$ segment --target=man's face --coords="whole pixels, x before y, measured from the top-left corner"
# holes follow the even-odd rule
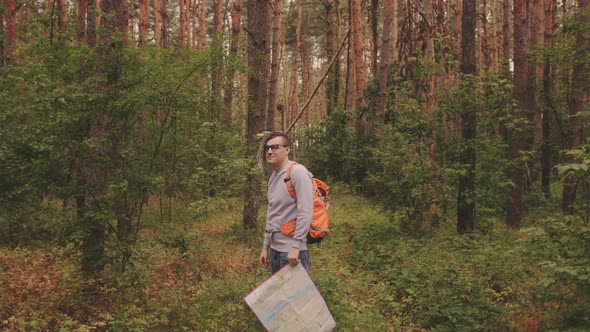
[[[288,155],[290,151],[290,147],[284,147],[284,141],[282,137],[276,137],[267,141],[266,146],[271,148],[266,148],[265,153],[266,160],[268,164],[272,167],[276,169],[280,168],[284,162],[288,160]]]

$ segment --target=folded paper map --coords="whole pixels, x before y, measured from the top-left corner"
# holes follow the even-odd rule
[[[335,328],[336,324],[324,300],[306,270],[299,264],[293,267],[288,265],[266,280],[245,297],[245,301],[258,318],[267,331],[330,331]]]

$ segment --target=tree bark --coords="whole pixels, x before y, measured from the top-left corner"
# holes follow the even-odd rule
[[[364,51],[365,47],[364,43],[364,39],[362,31],[362,0],[350,0],[351,11],[351,24],[352,56],[354,67],[354,86],[353,93],[355,109],[360,111],[366,105],[363,97],[366,81],[366,66],[364,58]],[[357,134],[364,134],[367,129],[367,124],[366,115],[363,114],[356,120],[355,127]]]
[[[324,15],[326,26],[325,25],[326,37],[326,50],[328,58],[332,58],[335,53],[338,34],[338,23],[335,19],[335,17],[338,13],[339,9],[339,4],[338,0],[321,0],[324,7]],[[339,96],[340,70],[340,63],[337,58],[336,61],[332,67],[328,77],[327,76],[326,91],[326,112],[328,116],[335,110],[338,104]]]
[[[5,57],[7,65],[11,65],[15,62],[16,40],[16,7],[15,0],[6,0],[5,4],[6,22],[6,55]]]
[[[266,121],[266,131],[275,131],[275,117],[277,110],[277,104],[278,82],[280,67],[280,56],[282,47],[281,26],[281,19],[283,7],[283,0],[277,0],[272,3],[273,22],[272,33],[272,48],[271,71],[270,77],[269,98],[268,111]]]
[[[67,5],[65,0],[56,0],[57,2],[57,16],[58,32],[62,35],[65,31],[65,26],[67,18],[66,11],[67,13]]]
[[[94,48],[96,45],[97,38],[96,34],[97,30],[97,11],[96,0],[88,0],[87,15],[86,30],[87,28],[86,36],[89,49],[90,48]]]
[[[587,28],[590,23],[590,0],[579,0],[578,3],[577,21],[580,25],[576,34],[576,49],[574,53],[574,63],[571,84],[571,93],[568,102],[569,118],[568,116],[567,148],[571,150],[577,148],[583,144],[584,134],[583,120],[582,115],[585,109],[585,102],[587,98],[588,90],[587,79],[589,72],[587,63],[582,59],[588,55],[589,49],[589,36]],[[564,213],[573,214],[575,210],[575,205],[576,193],[578,185],[578,179],[576,175],[572,173],[566,179],[564,183],[561,208]],[[579,163],[580,161],[575,157],[570,154],[566,160],[570,163]]]
[[[243,0],[233,0],[232,12],[231,37],[229,51],[229,58],[233,60],[238,58],[239,44],[239,37],[241,29],[241,21],[243,5]],[[223,122],[227,124],[232,124],[233,103],[233,99],[235,79],[235,65],[230,65],[228,68],[228,75],[224,98],[224,107]]]
[[[143,47],[147,45],[148,39],[148,34],[149,20],[148,22],[149,14],[149,0],[139,0],[139,21],[138,19],[139,39],[138,46]]]
[[[498,42],[497,19],[497,8],[495,0],[490,0],[490,6],[491,10],[490,11],[491,15],[490,17],[492,36],[492,45],[490,53],[491,63],[491,72],[495,75],[497,75],[499,66],[498,65],[498,53],[499,55],[498,48]]]
[[[551,129],[551,118],[552,114],[551,109],[553,103],[552,99],[553,89],[553,82],[554,78],[552,65],[547,54],[544,55],[543,75],[543,85],[542,92],[543,110],[542,133],[543,140],[542,143],[541,168],[542,176],[541,174],[542,190],[546,198],[551,198],[550,186],[551,182],[552,154],[552,148],[550,143]],[[553,39],[555,35],[557,26],[556,22],[557,0],[547,0],[545,8],[544,33],[544,41],[545,47],[552,47],[554,43]]]
[[[461,113],[462,130],[461,153],[460,160],[464,170],[459,177],[457,213],[457,231],[461,234],[473,231],[475,227],[475,174],[476,158],[474,142],[476,135],[476,120],[477,108],[476,104],[470,96],[475,91],[475,77],[477,74],[475,48],[476,22],[476,0],[462,0],[463,6],[461,44],[461,62],[462,88],[468,92],[466,97],[463,101],[463,105]]]
[[[455,19],[454,23],[455,33],[455,56],[457,60],[460,60],[462,57],[462,50],[461,46],[462,40],[461,41],[462,31],[463,5],[463,0],[455,0]],[[457,72],[461,72],[461,63],[462,62],[458,61],[456,70]]]
[[[422,32],[422,37],[424,41],[424,51],[428,69],[427,74],[424,75],[422,84],[423,94],[425,98],[425,107],[426,119],[428,123],[432,123],[434,109],[436,105],[435,80],[436,79],[434,71],[436,67],[435,50],[436,19],[435,10],[435,0],[426,0],[424,3],[425,14],[424,29]],[[433,179],[428,189],[432,197],[432,201],[428,210],[428,218],[432,226],[438,224],[438,199],[435,190],[437,180]],[[428,138],[428,155],[429,167],[432,171],[436,168],[437,136],[437,131],[433,125]]]
[[[296,111],[298,108],[298,101],[297,94],[298,96],[299,76],[298,78],[299,66],[298,57],[301,52],[301,36],[302,14],[302,1],[296,1],[297,11],[297,17],[295,41],[295,48],[292,55],[291,78],[290,93],[289,97],[290,103],[289,101],[288,121],[291,122],[296,113]]]
[[[88,0],[78,0],[78,4],[77,27],[77,37],[78,45],[86,44],[86,24],[87,14]]]
[[[383,121],[385,120],[385,116],[387,100],[388,75],[394,61],[395,55],[394,50],[397,39],[393,34],[394,28],[394,18],[397,14],[396,0],[384,0],[383,5],[383,25],[382,40],[381,55],[379,71],[379,84],[377,110],[376,111],[378,117]]]
[[[508,67],[511,59],[511,32],[510,15],[511,11],[510,4],[510,0],[502,0],[502,18],[503,16],[502,23],[503,21],[502,28],[502,55],[503,55],[502,59],[504,71],[508,71]]]
[[[541,62],[532,57],[528,62],[527,73],[527,94],[528,104],[531,105],[531,110],[533,118],[533,140],[532,144],[536,145],[542,140],[542,112],[537,102],[539,92],[542,85],[540,81],[540,77],[541,73],[539,63]],[[529,44],[531,48],[537,48],[543,40],[542,34],[543,18],[540,13],[543,11],[544,6],[543,4],[544,0],[530,0],[529,11]]]
[[[480,70],[487,74],[489,71],[491,66],[490,53],[489,37],[488,26],[488,11],[487,0],[482,0],[482,12],[480,16],[481,18],[482,31],[481,44],[481,55],[483,67]]]
[[[170,0],[159,0],[160,2],[160,7],[161,29],[161,47],[164,48],[168,48],[170,40],[169,39],[169,22],[168,9],[167,11],[168,5],[168,1]]]
[[[252,0],[247,2],[248,24],[248,67],[253,74],[248,77],[248,90],[246,144],[246,158],[254,162],[258,149],[258,140],[256,135],[264,130],[265,109],[267,105],[270,54],[270,42],[269,38],[270,22],[270,3],[266,0]],[[245,204],[244,208],[243,225],[245,229],[257,229],[261,187],[260,179],[248,171],[244,194]]]
[[[379,23],[379,0],[371,0],[370,24],[371,26],[371,64],[370,68],[371,70],[371,74],[373,77],[377,76],[377,66],[378,62],[377,57],[379,46],[378,21]]]
[[[119,33],[122,40],[124,46],[129,46],[132,38],[129,32],[129,0],[120,0],[116,2],[118,6],[117,9],[117,21]]]
[[[7,56],[5,53],[4,40],[4,38],[0,38],[0,68],[3,68],[5,65],[5,63]],[[4,36],[5,29],[4,28],[4,27],[6,8],[5,6],[0,6],[0,36]]]
[[[185,5],[185,0],[179,0],[179,37],[180,47],[183,48],[185,47],[186,36],[186,32],[185,30],[186,26],[185,19],[186,18],[185,14],[186,10]]]
[[[311,59],[308,34],[309,32],[309,5],[307,2],[301,1],[302,5],[302,18],[305,17],[302,21],[301,30],[300,55],[301,65],[301,101],[307,100],[311,92]],[[304,121],[304,125],[308,125],[314,112],[310,104],[310,111],[305,113]]]
[[[223,74],[223,55],[222,36],[223,0],[213,0],[213,20],[212,39],[214,42],[212,43],[213,57],[211,61],[211,89],[212,93],[210,102],[209,103],[209,112],[211,112],[211,121],[217,121],[220,113],[222,98]],[[226,124],[227,129],[229,124]]]
[[[201,3],[199,15],[199,28],[198,49],[199,51],[203,51],[205,49],[206,45],[206,2],[205,0],[201,0]]]
[[[525,125],[516,127],[509,131],[510,157],[513,163],[510,175],[512,186],[507,208],[506,222],[509,227],[516,228],[520,226],[523,215],[524,204],[523,200],[525,183],[525,169],[522,164],[522,153],[531,148],[531,135],[530,124],[534,122],[534,115],[527,90],[529,87],[527,78],[528,68],[528,63],[527,54],[529,47],[529,43],[528,10],[529,0],[514,0],[514,73],[513,77],[514,93],[514,98],[518,103],[518,113],[515,118],[521,123],[525,123]]]
[[[154,17],[153,22],[154,38],[155,46],[160,48],[162,44],[161,39],[162,39],[161,32],[161,0],[153,0],[153,13]]]

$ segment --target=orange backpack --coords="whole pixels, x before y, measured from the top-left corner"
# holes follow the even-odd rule
[[[309,230],[307,237],[307,243],[310,244],[318,243],[328,236],[329,230],[329,220],[328,216],[329,200],[328,196],[329,190],[329,186],[321,180],[312,177],[312,184],[314,193],[313,200],[313,215]],[[295,189],[291,181],[290,172],[297,163],[292,163],[287,170],[284,181],[289,193],[292,198],[296,197]],[[294,236],[296,225],[296,219],[281,225],[281,233],[290,236]]]

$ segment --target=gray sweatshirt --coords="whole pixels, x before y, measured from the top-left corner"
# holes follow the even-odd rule
[[[284,181],[287,169],[293,161],[289,161],[281,170],[273,172],[269,178],[267,195],[268,199],[267,220],[266,222],[264,244],[279,252],[289,252],[292,247],[298,248],[301,250],[307,250],[307,234],[313,214],[313,201],[312,174],[302,165],[298,164],[291,169],[290,177],[296,193],[296,197],[292,198],[289,194]],[[295,219],[298,219],[294,237],[284,235],[280,233],[280,225]],[[278,232],[269,233],[269,231],[278,231]]]

